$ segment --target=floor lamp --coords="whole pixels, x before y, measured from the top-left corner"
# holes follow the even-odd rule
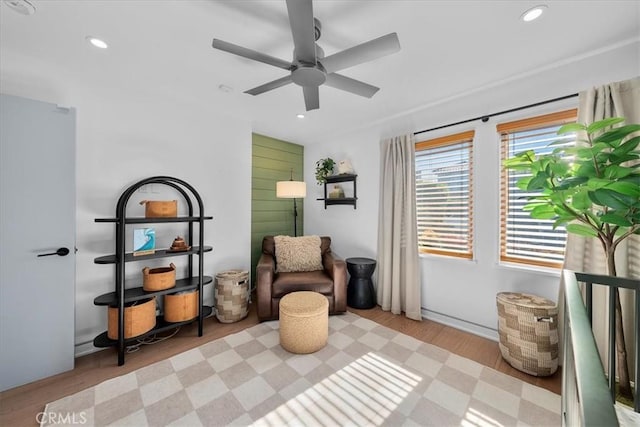
[[[293,198],[294,206],[294,236],[297,236],[297,211],[296,198],[302,198],[306,197],[306,183],[303,181],[293,181],[292,170],[291,173],[291,179],[288,181],[278,181],[276,184],[276,198]]]

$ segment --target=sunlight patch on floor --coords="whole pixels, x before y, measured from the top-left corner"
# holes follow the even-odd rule
[[[368,353],[280,406],[252,424],[257,427],[280,426],[285,424],[310,426],[321,425],[380,425],[420,382],[423,378],[373,353]]]
[[[464,418],[461,423],[461,426],[466,427],[502,427],[503,425],[496,420],[486,415],[475,409],[470,407],[466,413]]]

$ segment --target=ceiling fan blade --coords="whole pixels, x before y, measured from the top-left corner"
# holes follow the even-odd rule
[[[314,110],[319,108],[319,87],[315,86],[304,86],[303,88],[306,111]]]
[[[325,84],[334,88],[349,92],[358,95],[365,97],[370,98],[379,90],[379,88],[368,84],[336,73],[327,74]]]
[[[316,64],[316,57],[315,34],[312,0],[287,0],[286,2],[291,29],[295,48],[295,59],[306,64]]]
[[[277,67],[287,70],[291,70],[292,66],[291,63],[250,49],[217,39],[213,39],[212,46],[214,48],[253,60]]]
[[[396,33],[391,33],[386,35],[347,49],[337,53],[321,59],[321,63],[324,67],[327,73],[331,73],[373,60],[383,57],[396,52],[400,50],[400,44]]]
[[[293,82],[290,75],[267,83],[254,88],[248,90],[243,92],[252,95],[258,95],[263,93],[283,86]]]

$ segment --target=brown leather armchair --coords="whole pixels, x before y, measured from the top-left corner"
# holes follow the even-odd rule
[[[259,260],[256,271],[257,305],[257,313],[260,321],[279,319],[279,303],[281,298],[288,293],[296,291],[314,291],[322,294],[329,300],[329,314],[343,313],[346,311],[347,291],[347,274],[345,261],[334,256],[330,249],[331,237],[321,236],[321,250],[323,270],[304,272],[286,272],[276,273],[275,241],[273,236],[264,236],[262,247],[263,252]]]

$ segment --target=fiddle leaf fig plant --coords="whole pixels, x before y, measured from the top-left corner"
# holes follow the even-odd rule
[[[316,166],[315,175],[318,185],[322,185],[326,181],[326,177],[332,175],[335,164],[335,161],[331,158],[325,158],[317,161]]]
[[[524,208],[533,219],[555,219],[554,227],[565,226],[567,232],[598,239],[601,244],[606,261],[609,275],[616,276],[615,251],[620,243],[634,234],[640,233],[640,124],[619,125],[625,120],[621,118],[609,118],[589,124],[571,123],[563,126],[557,131],[560,135],[576,133],[576,144],[568,147],[565,140],[550,144],[556,146],[549,154],[536,155],[532,150],[520,153],[504,161],[504,168],[520,171],[525,174],[516,184],[520,189],[536,194],[528,197],[528,203]],[[620,302],[616,287],[616,336],[618,359],[619,393],[626,397],[632,396],[628,368]]]

